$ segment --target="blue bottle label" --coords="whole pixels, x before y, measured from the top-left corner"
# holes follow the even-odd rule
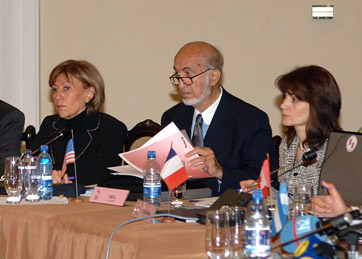
[[[42,188],[52,188],[52,177],[50,176],[42,176],[42,179],[41,184]]]
[[[143,190],[145,198],[146,197],[157,197],[161,196],[161,186],[157,186],[153,185],[155,186],[144,186]]]
[[[42,158],[40,162],[42,164],[49,164],[50,163],[50,159],[48,158]]]
[[[250,248],[253,249],[252,247],[261,246],[269,246],[269,232],[271,231],[261,229],[260,231],[253,229],[249,230],[245,230],[245,246]]]

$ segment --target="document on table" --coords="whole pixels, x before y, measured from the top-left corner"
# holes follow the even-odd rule
[[[116,172],[112,173],[114,175],[133,176],[136,177],[143,179],[143,173],[137,170],[129,165],[123,165],[125,166],[120,166],[108,167],[108,169],[109,169]]]
[[[195,207],[204,207],[209,208],[214,202],[220,198],[221,197],[211,197],[209,198],[199,199],[198,198],[194,204]]]

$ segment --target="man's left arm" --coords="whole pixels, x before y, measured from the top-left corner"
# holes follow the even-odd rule
[[[0,172],[3,172],[5,158],[11,156],[18,156],[20,153],[21,142],[21,138],[24,126],[25,120],[24,114],[20,111],[16,110],[7,115],[0,123]]]
[[[237,143],[244,143],[244,146],[239,149],[235,149],[240,151],[239,158],[241,161],[238,167],[231,167],[226,164],[221,163],[223,170],[223,175],[222,175],[220,192],[224,192],[228,188],[236,189],[240,188],[239,182],[243,180],[253,179],[254,180],[258,179],[263,162],[269,153],[270,165],[271,170],[277,168],[277,160],[276,151],[272,139],[271,129],[269,124],[269,120],[266,114],[263,113],[256,122],[248,124],[250,125],[247,132],[243,132],[244,136],[239,136],[239,138],[244,138],[244,141]]]

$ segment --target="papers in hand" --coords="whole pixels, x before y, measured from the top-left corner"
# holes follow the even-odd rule
[[[162,169],[170,150],[171,146],[180,158],[185,164],[186,171],[190,178],[208,178],[213,177],[201,169],[195,169],[188,165],[189,161],[197,157],[197,155],[187,158],[186,159],[185,154],[193,150],[193,148],[187,135],[184,131],[180,131],[173,122],[166,127],[148,141],[142,146],[140,148],[119,154],[122,159],[135,169],[141,173],[147,157],[147,151],[156,151],[156,159]]]

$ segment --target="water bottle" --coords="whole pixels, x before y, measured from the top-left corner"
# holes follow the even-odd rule
[[[38,201],[39,199],[39,193],[40,183],[41,177],[36,169],[37,164],[36,163],[36,157],[32,157],[31,150],[28,149],[24,151],[24,155],[21,161],[21,167],[18,167],[21,169],[21,173],[23,181],[23,185],[24,191],[21,192],[25,194],[25,199],[28,201]]]
[[[143,188],[143,201],[157,206],[158,208],[161,204],[161,184],[160,167],[156,159],[156,155],[155,151],[148,151],[147,154],[147,158],[148,158],[144,166],[143,175],[144,179]]]
[[[244,253],[246,258],[267,258],[270,254],[270,224],[267,218],[267,212],[263,204],[263,195],[262,190],[257,189],[252,192],[253,199],[251,202],[245,221]]]
[[[51,158],[49,154],[48,153],[48,146],[46,145],[41,145],[40,152],[41,150],[41,152],[38,158],[37,167],[38,174],[41,175],[41,181],[39,195],[41,199],[45,200],[49,200],[51,199],[53,194],[52,177],[52,167],[53,169]]]

